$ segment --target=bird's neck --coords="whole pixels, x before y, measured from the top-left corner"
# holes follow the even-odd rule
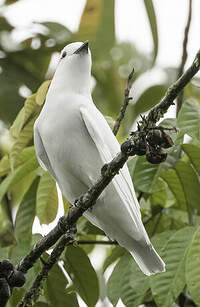
[[[51,87],[55,94],[56,93],[67,93],[72,92],[83,95],[88,97],[89,96],[91,95],[91,90],[89,84],[90,83],[88,80],[88,83],[83,82],[79,82],[69,78],[63,80],[63,79],[59,77],[57,78],[52,80],[51,85]]]
[[[74,92],[78,94],[87,95],[85,96],[91,95],[91,76],[90,71],[85,71],[83,66],[83,68],[81,72],[81,67],[75,66],[77,67],[67,67],[68,69],[64,66],[59,65],[56,71],[51,83],[51,87],[56,91],[64,93],[65,92]]]

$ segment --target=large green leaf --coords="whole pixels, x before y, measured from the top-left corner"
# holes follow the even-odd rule
[[[155,85],[149,88],[145,91],[142,94],[133,106],[134,119],[136,119],[139,114],[146,112],[154,106],[160,101],[164,94],[166,90],[166,86],[162,84],[158,85]]]
[[[0,210],[0,247],[1,245],[0,253],[4,254],[2,250],[2,248],[3,248],[4,252],[6,252],[6,247],[16,243],[16,240],[14,235],[13,224],[11,217],[11,206],[8,199],[6,198],[5,198],[1,201]]]
[[[11,296],[6,306],[7,307],[16,307],[19,302],[20,302],[23,297],[25,293],[25,290],[22,288],[14,288]]]
[[[108,267],[109,266],[112,264],[125,253],[125,249],[120,246],[115,246],[117,247],[112,248],[111,252],[106,258],[103,265],[103,271],[105,271]]]
[[[199,292],[200,286],[200,256],[199,258],[200,252],[200,227],[198,227],[198,228],[194,234],[190,244],[187,256],[186,263],[186,280],[189,292],[192,297],[192,298],[197,305],[198,307],[200,304],[200,296]]]
[[[49,32],[45,35],[51,39],[55,40],[55,43],[58,44],[62,44],[66,45],[67,43],[71,38],[72,34],[70,30],[63,25],[59,23],[53,22],[43,22],[41,24],[48,28]]]
[[[113,46],[115,42],[114,9],[114,0],[106,1],[108,0],[87,0],[87,1],[81,20],[77,36],[80,40],[84,41],[84,40],[88,39],[92,42],[91,44],[91,48],[96,59],[97,58],[105,58]],[[103,47],[103,53],[102,50],[102,45]]]
[[[15,221],[15,234],[18,244],[22,243],[22,245],[30,245],[32,237],[32,225],[35,217],[36,207],[36,193],[38,185],[38,179],[39,178],[35,179],[27,193],[25,195],[22,202],[19,207],[17,213]]]
[[[169,240],[165,246],[161,251],[160,255],[166,263],[166,272],[164,273],[158,274],[151,276],[150,281],[151,288],[153,296],[158,307],[170,307],[175,300],[183,289],[185,285],[185,262],[187,250],[189,244],[191,239],[194,232],[194,227],[186,227],[176,232],[175,234],[171,236]]]
[[[20,133],[17,139],[13,145],[10,154],[10,162],[12,171],[14,169],[15,161],[17,158],[19,154],[30,142],[33,138],[33,126],[37,117],[37,115],[36,115],[29,121]]]
[[[37,91],[35,100],[38,105],[41,106],[44,104],[47,92],[51,82],[51,80],[48,80],[44,81]]]
[[[98,281],[96,273],[93,268],[87,255],[82,249],[78,247],[68,246],[66,252],[65,251],[64,267],[70,276],[72,280],[76,290],[88,306],[94,307],[99,297],[99,290]]]
[[[35,155],[35,151],[33,146],[29,146],[31,147],[27,147],[17,156],[15,161],[14,162],[14,168],[16,168],[18,167]],[[11,172],[11,165],[9,157],[9,155],[5,155],[0,161],[0,176],[3,176]]]
[[[179,205],[183,210],[187,209],[190,213],[192,209],[196,209],[199,210],[199,193],[200,185],[199,180],[196,173],[190,163],[181,160],[176,164],[174,169],[167,170],[166,172],[162,173],[161,177],[166,181],[173,194],[174,194]],[[188,179],[192,177],[192,180]]]
[[[168,197],[167,192],[166,185],[163,181],[159,180],[156,184],[160,186],[159,190],[152,193],[150,199],[152,205],[154,206],[159,205],[163,207],[165,207]]]
[[[134,171],[132,175],[133,182],[135,187],[140,191],[147,192],[145,193],[150,193],[158,191],[162,189],[158,182],[159,177],[162,173],[164,171],[170,168],[172,168],[177,161],[179,154],[179,146],[175,146],[172,150],[168,155],[166,161],[158,165],[152,164],[147,161],[145,156],[139,157],[138,158],[135,164]]]
[[[8,195],[11,197],[10,202],[12,205],[13,206],[18,206],[21,202],[25,194],[28,190],[36,177],[38,176],[37,171],[36,169],[28,174],[22,179],[18,182],[10,187],[8,190]]]
[[[20,166],[12,172],[1,182],[0,187],[0,202],[9,188],[13,185],[17,183],[21,180],[32,171],[36,170],[38,167],[38,162],[36,156],[31,157],[29,160],[22,165]]]
[[[161,174],[161,176],[165,181],[168,185],[168,186],[174,195],[180,208],[183,210],[186,210],[187,206],[187,205],[183,188],[179,178],[175,170],[174,169],[170,169]]]
[[[152,36],[154,44],[153,60],[155,60],[152,62],[155,62],[157,56],[158,50],[158,34],[157,23],[156,16],[153,3],[152,0],[144,0],[144,2],[145,6],[149,21],[151,29]]]
[[[188,100],[183,103],[180,111],[178,117],[178,126],[181,130],[184,133],[194,138],[200,139],[200,106],[198,102],[196,100],[192,99],[190,100]]]
[[[192,208],[198,210],[200,213],[199,203],[199,199],[200,183],[196,173],[190,163],[185,162],[180,160],[175,166],[175,169],[183,188],[183,189],[187,203],[187,210],[191,210]]]
[[[48,224],[54,220],[56,216],[58,207],[58,198],[56,184],[55,180],[54,180],[48,172],[44,172],[40,180],[38,187],[37,194],[37,198],[36,213],[39,219],[41,224]]]
[[[76,307],[77,306],[78,307],[78,305],[76,297],[74,294],[68,294],[66,290],[66,286],[68,283],[68,281],[65,276],[62,270],[59,266],[58,264],[55,264],[52,269],[51,269],[47,279],[47,294],[49,298],[50,304],[50,306],[55,306],[59,307],[68,306],[72,307],[72,306]]]
[[[24,106],[20,111],[17,116],[10,129],[11,136],[14,138],[18,138],[20,133],[28,119],[29,119],[35,110],[37,106],[36,99],[36,94],[34,94],[27,98],[24,104]]]
[[[182,148],[187,155],[190,159],[191,162],[198,173],[200,175],[200,145],[195,144],[191,144],[192,143],[188,144],[184,144],[183,143]]]
[[[19,262],[29,251],[31,246],[32,240],[32,227],[35,216],[36,198],[36,192],[38,184],[38,178],[36,178],[28,191],[25,195],[18,209],[15,222],[15,226],[14,230],[17,243],[16,245],[12,247],[11,254],[11,259],[15,264]],[[31,281],[36,277],[36,273],[38,273],[39,269],[39,263],[34,267],[34,271],[31,270],[29,273],[29,277],[27,277],[28,281],[28,286],[30,286]],[[26,285],[27,288],[27,282]]]
[[[129,253],[125,253],[120,259],[120,260],[115,267],[108,281],[107,286],[108,292],[108,296],[113,305],[115,306],[121,297],[126,307],[137,306],[141,304],[144,297],[149,286],[149,282],[148,277],[143,274],[138,267]]]
[[[6,122],[12,122],[17,114],[23,106],[24,99],[19,95],[19,88],[24,84],[34,92],[36,91],[38,87],[44,79],[47,68],[49,64],[50,56],[50,50],[45,51],[31,49],[30,46],[25,50],[20,50],[13,52],[7,54],[6,58],[0,59],[0,65],[4,71],[0,75],[0,84],[1,82],[0,95],[1,119]],[[38,71],[38,67],[40,68]]]

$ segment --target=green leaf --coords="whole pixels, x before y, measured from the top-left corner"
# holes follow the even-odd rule
[[[48,37],[55,40],[56,42],[56,44],[65,44],[65,46],[71,37],[72,35],[72,32],[67,28],[63,25],[59,23],[53,22],[43,22],[41,24],[48,28],[49,32],[48,31],[47,37]]]
[[[18,167],[35,155],[35,151],[33,146],[28,146],[30,147],[27,147],[23,150],[19,154],[16,158],[16,159],[14,163],[14,168],[16,168]],[[0,161],[0,176],[3,176],[7,174],[11,171],[11,166],[10,164],[9,155],[5,155]]]
[[[77,37],[82,41],[88,39],[93,43],[91,44],[92,52],[97,59],[104,57],[108,55],[115,42],[114,7],[114,0],[106,1],[108,0],[87,0],[87,1],[81,20]],[[104,47],[104,52],[101,51],[103,45]]]
[[[108,292],[108,296],[113,305],[116,305],[119,299],[121,297],[126,307],[137,306],[141,304],[146,293],[149,287],[149,281],[148,277],[143,274],[138,267],[130,254],[126,252],[120,259],[120,260],[115,267],[108,281],[107,286]]]
[[[8,195],[12,196],[11,197],[10,202],[12,206],[18,206],[21,202],[25,194],[29,189],[34,180],[38,175],[36,169],[28,174],[22,179],[17,183],[11,186],[8,190]]]
[[[103,272],[105,272],[105,270],[119,258],[125,253],[125,249],[120,246],[115,246],[117,247],[112,248],[111,252],[106,258],[103,265]]]
[[[22,202],[19,207],[17,213],[15,221],[15,234],[18,244],[22,243],[22,245],[26,245],[30,246],[31,241],[32,237],[32,227],[35,216],[36,208],[36,193],[38,185],[38,178],[36,178],[28,191],[25,195]]]
[[[37,106],[36,101],[36,94],[34,94],[32,95],[25,100],[24,106],[20,111],[17,116],[10,129],[10,133],[13,138],[18,138],[21,131],[24,126],[24,125],[31,116],[35,110]]]
[[[200,185],[199,180],[192,166],[188,163],[180,160],[175,166],[175,170],[167,170],[166,172],[162,173],[161,177],[166,181],[173,194],[174,194],[179,205],[183,210],[188,210],[195,209],[199,210],[199,193]],[[189,178],[193,178],[190,181]]]
[[[5,31],[10,31],[14,28],[13,27],[4,16],[0,16],[0,28],[2,32],[2,30]],[[8,1],[8,0],[5,1],[7,2],[12,1],[10,0]]]
[[[76,290],[88,306],[94,307],[99,297],[99,290],[98,281],[96,273],[93,268],[87,255],[81,248],[72,246],[68,246],[65,254],[64,267],[71,278],[75,286]]]
[[[136,119],[139,114],[146,112],[158,103],[163,96],[166,90],[166,86],[162,85],[157,85],[150,87],[145,91],[142,94],[133,106],[134,118]]]
[[[0,251],[0,261],[5,260],[3,259],[8,259],[9,257],[9,247],[6,247],[2,248],[1,246]]]
[[[105,236],[105,233],[100,229],[92,224],[83,216],[79,219],[78,224],[78,231],[82,236],[82,234],[85,235],[101,235]]]
[[[46,81],[42,83],[42,84],[37,91],[36,95],[36,99],[35,99],[37,104],[40,106],[42,106],[44,104],[47,92],[51,82],[51,80],[46,80]]]
[[[29,121],[21,131],[18,137],[12,147],[10,154],[10,160],[11,168],[13,171],[15,163],[15,162],[19,154],[30,142],[33,138],[33,128],[37,115],[36,115]]]
[[[175,166],[175,169],[181,183],[184,192],[188,210],[191,210],[191,208],[197,209],[200,213],[199,204],[199,197],[200,185],[199,180],[192,166],[188,163],[180,160]]]
[[[152,0],[144,0],[144,3],[148,17],[151,29],[152,36],[154,44],[154,50],[153,54],[154,54],[153,60],[153,64],[155,61],[157,56],[158,50],[158,34],[157,23],[156,16],[153,3]]]
[[[138,157],[132,177],[135,188],[142,192],[151,193],[154,189],[155,184],[159,176],[159,167],[160,166],[151,164],[147,161],[145,156],[141,156],[143,157]]]
[[[185,195],[183,189],[183,187],[177,174],[175,170],[174,169],[170,169],[162,173],[161,177],[168,185],[171,191],[174,195],[179,205],[179,206],[182,210],[186,210],[187,206],[187,201],[186,203]]]
[[[163,181],[159,180],[156,184],[160,186],[159,191],[153,192],[151,195],[150,200],[152,205],[157,206],[155,205],[160,205],[164,207],[165,207],[166,203],[166,202],[168,198],[166,187],[166,185]]]
[[[164,273],[154,275],[150,277],[150,282],[152,294],[158,307],[169,307],[175,300],[183,289],[185,285],[185,262],[187,250],[189,244],[191,239],[194,232],[194,227],[185,227],[174,234],[170,238],[165,246],[161,251],[160,255],[166,264],[166,272]]]
[[[190,136],[194,138],[200,139],[200,106],[198,102],[196,100],[192,99],[190,100],[184,101],[184,103],[183,103],[180,111],[178,117],[178,127],[181,129],[182,133],[188,134]]]
[[[198,227],[194,234],[190,244],[187,256],[186,263],[186,280],[188,288],[189,291],[191,296],[195,303],[199,306],[200,304],[200,297],[199,293],[200,285],[200,256],[199,258],[200,252],[200,227]]]
[[[9,201],[9,199],[5,198],[1,201],[0,208],[0,246],[4,249],[0,249],[0,254],[4,252],[6,252],[6,247],[16,243],[16,240],[14,236],[13,224],[11,218],[11,207]]]
[[[37,195],[37,199],[36,212],[41,224],[48,224],[54,220],[56,216],[58,208],[58,198],[56,184],[55,180],[54,180],[48,172],[44,172],[41,178],[38,186]]]
[[[67,305],[67,299],[68,295],[66,290],[66,286],[68,283],[68,281],[65,276],[62,270],[57,263],[56,263],[50,271],[46,282],[47,286],[47,294],[49,298],[50,304],[50,306],[54,306],[54,305],[58,307],[62,307]],[[77,306],[76,304],[73,306]]]
[[[36,170],[38,167],[38,162],[36,156],[34,156],[31,158],[26,162],[22,165],[20,166],[11,173],[1,182],[0,187],[0,202],[9,188],[13,185],[17,183],[21,180],[32,171]]]
[[[23,297],[25,293],[24,289],[22,288],[14,288],[14,290],[8,302],[9,306],[8,304],[8,307],[16,307]]]
[[[184,144],[183,143],[182,148],[189,158],[194,167],[200,176],[200,158],[199,160],[200,152],[200,146],[195,144]]]
[[[136,189],[143,192],[150,193],[159,191],[163,189],[159,183],[158,185],[158,180],[161,174],[166,170],[173,167],[179,158],[180,148],[180,146],[174,146],[168,154],[166,161],[158,165],[152,164],[147,161],[145,156],[138,157],[136,162],[135,164],[134,171],[132,175],[133,182]]]

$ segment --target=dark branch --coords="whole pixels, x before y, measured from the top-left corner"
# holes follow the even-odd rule
[[[62,253],[65,248],[73,238],[70,234],[64,234],[60,239],[53,250],[47,262],[43,263],[43,266],[40,272],[37,276],[28,292],[26,294],[22,301],[18,304],[18,307],[21,307],[32,306],[32,302],[36,302],[39,297],[42,284],[42,281],[46,279],[48,276],[49,271],[51,270],[53,266],[59,259]]]
[[[128,77],[127,82],[127,84],[124,93],[124,99],[123,104],[120,110],[120,112],[116,120],[113,130],[114,135],[117,135],[117,133],[119,129],[121,122],[123,119],[125,115],[126,110],[128,106],[129,102],[132,98],[133,97],[129,97],[129,95],[132,83],[132,79],[134,72],[134,67]]]
[[[189,9],[187,22],[184,33],[183,47],[182,52],[182,57],[180,66],[178,74],[178,79],[183,73],[184,69],[188,54],[187,51],[187,47],[189,32],[191,22],[192,12],[192,0],[189,0]],[[178,115],[180,109],[182,105],[183,99],[183,91],[181,91],[178,96],[177,99],[177,105],[176,114]]]
[[[37,243],[30,252],[20,263],[17,268],[21,272],[25,273],[33,266],[37,259],[41,257],[42,253],[47,250],[58,241],[61,236],[68,231],[69,232],[71,228],[88,208],[91,208],[95,203],[101,193],[123,166],[129,157],[129,153],[125,151],[119,153],[109,164],[105,165],[102,169],[101,175],[95,184],[82,196],[76,201],[76,205],[70,208],[67,215],[63,216],[59,221],[58,225],[47,235],[37,242]],[[158,105],[152,109],[147,117],[128,141],[132,144],[144,136],[142,134],[145,128],[154,126],[156,122],[160,119],[172,104],[174,100],[180,92],[198,71],[200,68],[200,51],[199,49],[194,61],[190,67],[168,90]]]

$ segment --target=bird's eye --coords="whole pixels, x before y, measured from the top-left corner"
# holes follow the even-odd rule
[[[64,58],[67,54],[66,50],[65,52],[64,50],[61,56],[61,58]]]

